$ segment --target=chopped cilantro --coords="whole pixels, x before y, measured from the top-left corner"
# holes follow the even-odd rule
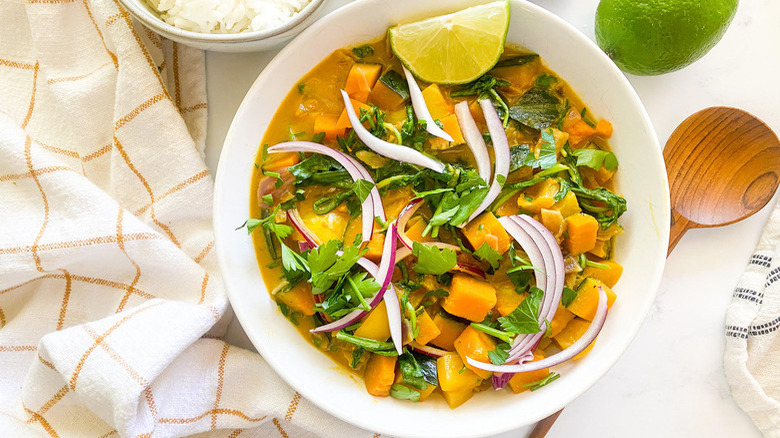
[[[544,293],[540,288],[532,287],[528,297],[510,314],[506,316],[497,318],[503,330],[513,333],[520,334],[534,334],[540,331],[538,316],[542,298]]]
[[[489,263],[493,269],[498,269],[501,260],[503,260],[503,256],[486,243],[483,243],[481,247],[474,252],[474,256],[481,260],[485,261]]]
[[[440,249],[432,245],[427,245],[417,242],[413,242],[413,247],[412,254],[417,258],[417,262],[413,268],[417,273],[438,275],[443,274],[455,267],[457,263],[457,256],[454,250],[446,248]]]

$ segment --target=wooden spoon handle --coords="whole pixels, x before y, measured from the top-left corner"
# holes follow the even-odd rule
[[[547,434],[563,410],[563,408],[557,412],[539,421],[531,433],[528,438],[544,438]]]
[[[691,228],[693,224],[674,209],[671,209],[671,220],[670,235],[667,256],[673,251],[680,239],[685,233],[685,232]]]

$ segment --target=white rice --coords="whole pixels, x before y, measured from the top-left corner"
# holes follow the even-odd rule
[[[312,1],[310,0],[147,0],[165,22],[182,29],[203,33],[235,33],[264,30],[277,27],[288,21]]]

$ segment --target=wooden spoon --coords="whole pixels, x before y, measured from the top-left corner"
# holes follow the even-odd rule
[[[671,135],[664,150],[664,154],[670,186],[672,216],[668,254],[672,251],[683,234],[691,228],[712,227],[727,225],[749,217],[764,207],[773,196],[780,182],[780,142],[774,132],[758,118],[740,109],[724,107],[712,107],[700,111],[687,118]]]
[[[684,233],[691,228],[715,227],[726,225],[742,220],[758,212],[773,196],[780,182],[780,140],[768,126],[751,114],[739,109],[726,107],[712,107],[700,111],[690,116],[678,126],[666,143],[664,155],[670,186],[671,208],[671,225],[668,255],[673,250]],[[544,438],[563,410],[561,410],[538,422],[528,438]]]

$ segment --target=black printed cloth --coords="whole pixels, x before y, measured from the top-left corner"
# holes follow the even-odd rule
[[[780,202],[775,207],[754,253],[749,260],[746,270],[740,279],[734,292],[732,302],[727,311],[725,332],[726,340],[724,367],[734,398],[767,438],[780,438]]]

